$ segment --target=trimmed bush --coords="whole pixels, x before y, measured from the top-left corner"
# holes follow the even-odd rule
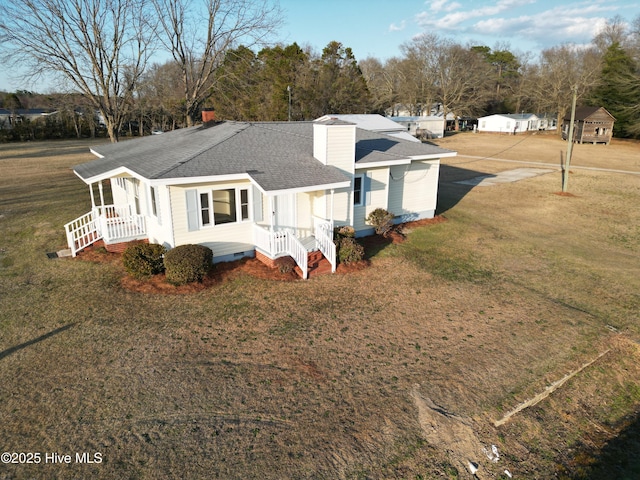
[[[166,271],[166,278],[169,283],[176,285],[182,285],[194,282],[201,282],[211,268],[213,257],[213,253],[210,248],[200,245],[187,244],[175,247],[165,254],[164,262]]]
[[[393,227],[393,222],[394,214],[386,210],[381,208],[377,208],[370,213],[366,218],[366,222],[374,227],[376,234],[386,237]]]
[[[338,258],[340,263],[347,264],[363,260],[365,254],[364,247],[357,242],[355,238],[347,237],[343,237],[339,240],[338,247]]]
[[[336,238],[336,240],[347,237],[350,238],[354,238],[355,236],[355,230],[352,226],[344,225],[346,226],[335,227],[334,230],[334,238]]]
[[[127,247],[122,256],[123,264],[127,272],[132,276],[140,279],[149,277],[164,272],[163,256],[166,251],[164,246],[157,244],[140,243]]]

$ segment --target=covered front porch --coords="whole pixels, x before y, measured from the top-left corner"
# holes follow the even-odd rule
[[[107,244],[123,243],[147,238],[145,220],[144,216],[130,213],[130,206],[105,205],[96,207],[87,213],[65,225],[65,229],[68,247],[74,257],[80,251],[99,240],[103,240]]]
[[[147,231],[145,217],[137,212],[139,208],[136,203],[120,205],[105,204],[105,192],[101,181],[97,183],[100,204],[96,204],[93,185],[89,183],[92,207],[90,211],[65,225],[65,229],[68,246],[74,258],[81,250],[102,239],[106,245],[128,242],[147,238]]]

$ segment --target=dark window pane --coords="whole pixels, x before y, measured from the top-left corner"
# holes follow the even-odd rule
[[[213,199],[214,221],[216,225],[219,224],[231,223],[236,222],[236,212],[235,189],[228,189],[226,190],[219,190],[213,191]]]

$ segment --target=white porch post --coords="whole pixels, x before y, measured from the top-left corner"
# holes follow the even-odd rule
[[[94,193],[92,184],[89,184],[91,201],[92,210],[95,209],[96,205],[95,204]]]
[[[276,213],[274,209],[274,199],[273,195],[269,195],[269,206],[271,214],[270,219],[270,230],[273,234],[274,228],[274,218]]]
[[[272,256],[274,255],[275,246],[274,245],[274,219],[275,215],[274,204],[274,199],[273,195],[268,195],[269,201],[270,221],[269,228],[269,255]]]
[[[331,229],[333,232],[334,224],[334,189],[331,189],[330,206],[330,221]]]
[[[98,183],[98,185],[100,198],[101,204],[101,208],[102,206],[104,211],[105,202],[104,201],[104,196],[102,180]]]

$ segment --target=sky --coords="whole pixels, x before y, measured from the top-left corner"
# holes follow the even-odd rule
[[[382,61],[401,54],[400,46],[421,33],[429,33],[453,39],[463,44],[486,45],[493,48],[498,45],[507,45],[512,52],[530,52],[535,56],[543,49],[566,43],[587,45],[606,21],[617,15],[630,22],[640,14],[640,0],[592,0],[588,1],[506,0],[280,0],[283,23],[276,41],[286,44],[296,42],[301,46],[310,46],[319,53],[331,41],[335,40],[352,49],[357,61],[372,56]],[[25,82],[0,65],[0,91],[12,91],[25,88],[42,93],[48,92],[46,80],[36,86],[25,86]]]
[[[530,52],[535,56],[544,49],[565,43],[587,45],[607,20],[619,15],[628,22],[640,15],[640,0],[628,0],[553,1],[545,0],[323,0],[312,2],[305,0],[280,0],[286,23],[282,29],[284,41],[311,45],[319,51],[333,39],[352,49],[357,60],[372,56],[382,60],[401,55],[400,46],[421,33],[429,33],[453,39],[462,44],[470,43],[492,47],[499,44],[509,44],[511,51]]]

